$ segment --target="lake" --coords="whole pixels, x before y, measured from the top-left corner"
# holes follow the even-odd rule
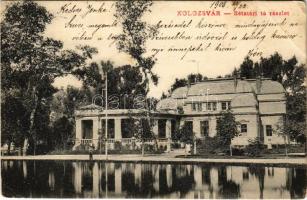
[[[9,197],[61,197],[80,198],[84,197],[91,198],[275,198],[279,199],[284,198],[304,198],[306,191],[306,169],[303,167],[275,167],[259,165],[254,165],[236,166],[216,164],[161,164],[139,163],[124,163],[73,161],[21,161],[1,160],[2,189],[2,195]]]

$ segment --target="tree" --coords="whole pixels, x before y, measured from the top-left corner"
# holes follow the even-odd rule
[[[172,140],[182,142],[188,144],[193,144],[194,139],[194,135],[193,131],[189,125],[187,124],[182,125],[184,126],[179,127],[176,129],[174,134],[172,134]]]
[[[209,78],[205,76],[202,76],[204,75],[197,73],[199,74],[192,74],[194,73],[187,75],[187,78],[184,78],[180,79],[176,78],[174,83],[171,86],[171,90],[170,88],[169,93],[171,93],[178,88],[187,86],[188,85],[193,83],[200,82],[204,80],[206,80]]]
[[[193,83],[202,82],[200,81],[208,79],[207,77],[203,77],[203,75],[198,73],[199,74],[195,74],[191,73],[193,74],[189,74],[187,78],[188,80],[191,84]]]
[[[216,126],[217,136],[219,139],[221,145],[228,145],[230,148],[230,155],[232,155],[231,145],[231,141],[234,137],[238,136],[239,132],[238,133],[237,127],[238,123],[235,120],[235,118],[232,112],[231,111],[227,111],[225,112],[221,112],[221,116],[217,118],[217,122]]]
[[[163,92],[160,98],[160,100],[167,98],[167,95]]]
[[[135,138],[141,141],[142,156],[144,156],[145,152],[145,140],[148,139],[153,139],[155,140],[156,148],[157,150],[157,142],[154,136],[153,129],[154,123],[153,121],[149,119],[148,121],[147,116],[147,112],[145,111],[140,113],[139,114],[139,115],[135,117],[130,114],[129,117],[131,120],[133,122],[131,127],[130,128],[133,133]]]
[[[67,148],[67,143],[68,145],[69,141],[70,138],[71,140],[74,127],[74,124],[71,119],[70,119],[65,116],[63,116],[54,122],[53,127],[53,141],[54,143],[58,148],[66,150]]]
[[[284,62],[281,55],[277,53],[275,53],[268,58],[261,58],[260,60],[260,64],[259,64],[264,77],[271,78],[272,80],[281,82],[282,78],[282,74],[283,62]]]
[[[244,77],[248,79],[253,78],[255,78],[255,75],[253,69],[254,64],[252,60],[248,57],[245,57],[244,61],[243,62],[240,66],[240,69],[241,77]]]
[[[290,127],[292,126],[287,123],[291,123],[287,118],[287,114],[284,118],[280,118],[277,124],[276,125],[276,129],[273,130],[274,133],[279,136],[282,136],[284,140],[285,146],[285,155],[288,156],[288,145],[290,142],[290,136],[291,130]]]
[[[145,94],[147,94],[149,90],[149,80],[152,80],[154,84],[158,84],[158,77],[152,70],[155,63],[154,55],[147,57],[145,56],[146,50],[146,41],[157,33],[157,27],[151,26],[142,20],[142,18],[146,12],[151,12],[150,8],[152,5],[152,1],[145,1],[117,1],[115,5],[116,9],[116,13],[115,16],[122,26],[122,33],[117,36],[117,47],[120,52],[126,53],[132,57],[136,62],[136,66],[142,73],[142,84],[146,90],[145,89]]]
[[[189,123],[185,123],[183,126],[177,127],[175,131],[172,135],[172,140],[181,142],[182,143],[190,145],[193,145],[194,153],[195,155],[196,153],[196,145],[197,141],[195,136],[195,132],[193,132],[193,129]]]
[[[8,154],[10,154],[11,146],[13,142],[17,147],[21,146],[24,137],[23,133],[27,130],[29,125],[27,120],[28,116],[26,114],[25,116],[26,110],[26,109],[20,100],[12,95],[13,94],[8,94],[6,95],[2,95],[1,98],[1,145],[6,144],[4,143],[8,144]]]
[[[175,81],[171,86],[171,88],[169,92],[171,93],[172,92],[178,88],[187,86],[188,84],[188,83],[187,79],[183,78],[185,79],[180,79],[176,78]]]
[[[101,75],[99,73],[99,68],[102,68],[103,71],[108,73],[108,91],[109,101],[114,103],[111,103],[111,109],[133,109],[133,101],[136,96],[141,95],[145,95],[146,89],[143,84],[142,75],[138,68],[130,65],[125,65],[116,67],[109,61],[102,61],[99,63],[92,63],[86,68],[79,69],[73,72],[79,79],[83,81],[83,86],[93,88],[96,94],[102,94],[102,90],[105,86],[104,87],[105,82],[101,79]],[[98,98],[94,103],[98,105],[102,105]]]
[[[21,101],[26,110],[23,116],[28,116],[28,120],[29,126],[27,130],[24,134],[25,142],[25,146],[28,142],[35,155],[36,138],[37,139],[42,130],[36,130],[41,122],[40,120],[41,109],[45,109],[44,114],[47,109],[53,94],[57,91],[52,85],[55,78],[70,73],[76,68],[86,66],[86,61],[93,53],[97,53],[96,50],[87,46],[78,47],[78,51],[66,50],[62,50],[62,42],[50,38],[46,38],[43,34],[47,25],[51,23],[53,16],[43,7],[34,2],[27,1],[25,2],[16,2],[9,6],[5,11],[4,17],[1,23],[1,53],[1,65],[3,85],[1,87],[4,97],[13,91],[18,91],[14,93],[21,99]]]

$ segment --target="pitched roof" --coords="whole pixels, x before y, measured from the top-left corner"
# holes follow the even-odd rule
[[[237,80],[231,79],[209,79],[209,80],[202,82],[197,83],[188,87],[182,87],[178,88],[172,93],[171,98],[185,98],[188,96],[195,96],[219,94],[241,93],[245,93],[254,92],[258,94],[283,93],[284,93],[284,89],[282,85],[278,82],[266,79],[262,79],[259,83],[259,92],[257,89],[257,79],[248,79],[244,80],[238,79]]]
[[[231,102],[231,106],[232,108],[243,107],[256,107],[257,105],[257,101],[254,94],[250,93],[244,93],[246,94],[241,94],[233,98]]]
[[[261,91],[257,92],[256,80],[248,80],[250,83],[252,87],[257,94],[266,94],[281,93],[285,93],[285,90],[283,86],[279,82],[265,79],[266,80],[261,80],[260,85],[260,90]]]

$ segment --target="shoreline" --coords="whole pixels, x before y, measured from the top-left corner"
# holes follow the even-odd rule
[[[172,156],[150,155],[145,155],[145,156],[129,154],[130,155],[109,155],[107,159],[105,155],[93,155],[93,161],[121,162],[129,162],[152,163],[170,163],[193,164],[220,164],[243,165],[255,165],[253,164],[262,165],[287,166],[307,166],[306,157],[294,158],[277,158],[273,159],[263,158],[248,158],[244,159],[230,158],[232,159],[226,158],[180,158]],[[88,155],[41,155],[37,156],[1,156],[0,159],[3,160],[30,160],[53,161],[90,161]]]

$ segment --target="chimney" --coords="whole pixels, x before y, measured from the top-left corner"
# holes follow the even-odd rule
[[[188,78],[188,82],[187,87],[190,88],[191,86],[191,82]]]
[[[262,81],[262,76],[257,76],[256,81],[256,87],[257,93],[258,95],[261,91]]]
[[[234,85],[235,91],[238,83],[237,74],[234,74]]]

